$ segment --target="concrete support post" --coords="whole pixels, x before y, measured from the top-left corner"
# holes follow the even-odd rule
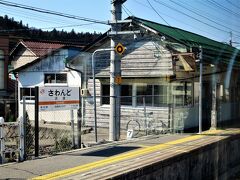
[[[121,76],[121,65],[119,56],[115,56],[115,51],[111,51],[110,60],[110,111],[109,132],[109,139],[110,141],[114,141],[119,140],[120,134],[120,85],[116,84],[115,81],[116,76]],[[122,9],[121,11],[123,0],[113,0],[111,1],[112,7],[112,22],[111,30],[117,32],[121,30],[119,25],[117,23],[113,23],[121,19],[122,13]],[[115,41],[115,37],[111,37],[111,49],[114,49],[116,45]]]

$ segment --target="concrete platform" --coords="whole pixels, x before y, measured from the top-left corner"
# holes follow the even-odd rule
[[[215,143],[219,143],[226,139],[240,135],[240,129],[228,129],[226,130],[208,131],[201,135],[181,134],[155,136],[151,136],[139,139],[135,139],[127,141],[118,142],[101,145],[94,147],[63,153],[56,156],[28,161],[21,163],[14,163],[0,166],[0,179],[18,179],[20,178],[27,179],[31,178],[36,179],[109,179],[107,178],[119,179],[141,179],[141,177],[150,173],[149,179],[153,179],[150,176],[163,177],[158,179],[176,179],[173,177],[174,173],[169,172],[167,178],[165,178],[167,171],[161,171],[162,173],[156,171],[154,176],[154,169],[165,169],[161,168],[170,164],[174,164],[181,157],[186,157],[193,152],[197,151],[203,148]]]

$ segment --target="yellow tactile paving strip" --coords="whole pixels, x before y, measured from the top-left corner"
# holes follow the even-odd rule
[[[140,149],[134,150],[126,153],[113,156],[109,158],[79,166],[72,168],[67,169],[40,176],[33,178],[34,179],[54,179],[61,178],[83,172],[89,171],[95,168],[100,168],[109,165],[132,158],[136,158],[145,155],[156,152],[157,151],[172,147],[172,146],[179,145],[185,143],[190,143],[188,142],[199,140],[209,135],[216,135],[221,134],[219,135],[230,134],[236,134],[240,133],[240,130],[234,130],[234,129],[229,131],[223,130],[212,130],[203,132],[202,134],[194,135],[180,139],[168,142],[169,143],[160,144],[148,147],[144,147]],[[181,153],[181,150],[178,152]],[[184,149],[183,152],[185,151]]]

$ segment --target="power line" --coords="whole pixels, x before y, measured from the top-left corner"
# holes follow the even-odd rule
[[[17,9],[13,7],[6,7],[2,5],[1,6],[1,10],[7,14],[12,14],[18,17],[23,17],[29,19],[34,19],[32,20],[47,22],[53,24],[66,24],[66,20],[62,19],[62,17],[55,17],[43,14],[39,14],[35,12],[29,12],[29,10],[19,9]],[[75,20],[68,20],[71,21],[77,21]]]
[[[240,33],[240,31],[237,31],[230,28],[226,26],[211,19],[205,16],[194,11],[183,5],[179,4],[179,3],[172,0],[169,0],[173,3],[176,4],[181,7],[199,16],[208,20],[209,21],[210,21],[218,25],[228,29],[231,31],[233,31],[239,33]]]
[[[212,36],[215,36],[218,40],[220,36],[217,38],[217,34],[214,34],[210,32],[199,28],[199,25],[198,27],[194,26],[191,24],[186,23],[186,21],[183,21],[176,18],[178,17],[169,16],[171,15],[161,12],[158,13],[161,14],[174,20],[175,21],[179,22],[193,28],[202,31],[200,32],[204,32]],[[152,9],[148,5],[138,1],[139,0],[134,0],[135,2],[145,7],[146,8]]]
[[[164,3],[157,0],[153,0],[156,2],[166,7],[168,7],[168,8],[173,10],[190,18],[195,20],[196,21],[197,21],[208,26],[218,30],[229,34],[229,33],[230,32],[225,30],[210,24],[196,18],[191,16],[190,15],[175,8],[169,5]],[[239,37],[240,37],[240,35],[235,35]]]
[[[9,11],[13,8],[11,7],[3,7],[3,6],[0,8],[4,10],[1,12],[5,12],[7,15],[11,15],[12,13],[12,16],[23,17],[23,18],[32,19],[36,21],[47,22],[43,24],[52,24],[50,25],[46,26],[47,28],[41,28],[42,29],[52,29],[47,26],[51,26],[49,27],[53,26],[53,28],[62,28],[70,26],[70,25],[67,24],[72,24],[72,27],[74,27],[76,23],[79,23],[79,21],[73,19],[69,19],[68,21],[65,20],[61,17],[57,17],[57,18],[50,15],[40,14],[40,15],[35,13],[35,12],[32,13],[26,10],[13,9],[15,10],[13,11]],[[98,23],[90,22],[89,25],[93,25]],[[76,25],[76,27],[81,26],[83,25]],[[5,8],[8,8],[6,11]],[[53,25],[53,24],[57,24],[58,25]],[[36,28],[36,29],[40,29],[40,28]],[[32,27],[33,29],[35,28],[33,27]],[[27,23],[22,23],[25,24]],[[12,29],[11,32],[13,31]],[[22,30],[17,30],[20,31]],[[26,14],[27,12],[27,16]],[[19,22],[18,20],[17,22]],[[86,25],[88,25],[87,23]],[[67,26],[64,26],[65,25]],[[57,27],[54,27],[55,26]]]
[[[240,17],[240,14],[233,11],[223,6],[217,2],[213,0],[207,0],[207,2],[211,3],[211,4],[220,8],[233,15]]]
[[[89,18],[83,17],[78,16],[64,13],[53,11],[45,9],[35,7],[31,6],[23,5],[24,4],[13,3],[8,1],[0,0],[0,4],[7,6],[9,6],[19,8],[29,10],[41,13],[49,14],[63,17],[71,19],[74,19],[84,21],[97,23],[102,24],[108,25],[108,22],[106,21],[102,21]]]
[[[31,15],[25,15],[22,13],[17,12],[15,13],[11,11],[7,10],[3,8],[1,8],[1,12],[9,15],[14,16],[25,18],[30,19],[37,21],[44,22],[50,24],[48,23],[54,24],[52,23],[57,24],[64,24],[56,21],[54,21],[56,22],[48,20],[48,18],[44,18],[36,17],[35,15],[35,17]]]
[[[0,32],[11,32],[26,31],[38,30],[49,29],[56,29],[60,28],[73,27],[85,26],[95,24],[97,23],[87,23],[85,24],[72,25],[58,26],[51,27],[41,28],[29,28],[23,29],[25,28],[21,29],[11,29],[5,30],[7,29],[3,30],[0,30]]]
[[[147,0],[148,3],[154,11],[155,12],[156,12],[159,17],[169,26],[175,30],[173,31],[175,31],[179,34],[185,39],[187,39],[183,34],[176,29],[171,26],[158,12],[152,5],[149,0]],[[184,44],[185,44],[185,43],[184,42]]]
[[[129,13],[131,13],[134,18],[135,16],[134,15],[126,6],[122,5],[124,9],[125,8]],[[145,46],[144,44],[142,47],[147,50],[150,51],[155,52],[153,50],[146,47]],[[156,41],[155,37],[154,40],[152,38],[153,43],[154,41],[155,39]],[[155,44],[153,45],[157,48]],[[129,15],[125,10],[124,11]],[[157,38],[158,40],[158,37]]]
[[[128,16],[130,16],[131,13],[132,16],[133,14],[123,3],[122,7],[123,5],[123,9]],[[130,13],[130,14],[129,14],[129,13]]]
[[[211,19],[215,19],[217,21],[222,23],[223,21],[225,24],[229,23],[227,24],[235,26],[239,28],[240,28],[240,25],[237,23],[230,23],[230,22],[220,18],[216,16],[213,16],[215,15],[208,13],[211,11],[205,11],[201,9],[195,8],[197,7],[192,6],[189,4],[185,4],[185,0],[183,3],[181,0],[181,4],[184,4],[191,9],[198,12],[198,13],[203,14],[210,18]],[[201,5],[204,4],[202,5],[207,5],[202,2],[204,1],[201,1]],[[235,20],[240,21],[237,19],[232,19],[230,20]],[[211,7],[210,7],[211,9],[213,8]],[[200,1],[195,1],[198,2]],[[215,11],[218,12],[220,11]]]
[[[240,6],[239,6],[235,4],[231,1],[229,0],[225,0],[233,6],[238,8],[239,10],[240,8]]]

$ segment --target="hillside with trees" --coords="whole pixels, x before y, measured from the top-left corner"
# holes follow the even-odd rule
[[[0,16],[0,34],[15,36],[22,39],[43,40],[47,40],[65,42],[74,43],[82,45],[86,45],[101,35],[100,33],[92,33],[86,32],[76,33],[73,28],[71,32],[63,31],[65,30],[59,31],[55,29],[54,29],[50,31],[44,31],[40,29],[29,27],[28,24],[24,25],[22,21],[15,21],[14,18],[9,18],[6,14],[4,17]]]

